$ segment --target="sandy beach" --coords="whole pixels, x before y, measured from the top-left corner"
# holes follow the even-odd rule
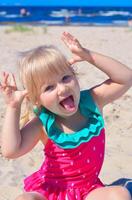
[[[1,53],[0,60],[0,71],[7,70],[16,74],[18,85],[19,83],[17,72],[16,61],[17,55],[19,51],[27,50],[34,47],[45,44],[51,44],[56,45],[70,58],[70,53],[66,47],[65,47],[60,38],[63,31],[68,31],[76,36],[85,47],[112,57],[132,68],[132,28],[128,27],[95,27],[83,26],[85,27],[78,26],[70,27],[72,26],[53,27],[55,26],[47,27],[38,26],[29,28],[32,30],[25,32],[13,30],[12,26],[0,26],[0,49]],[[120,180],[126,181],[132,178],[132,101],[132,87],[126,94],[116,101],[108,105],[104,110],[104,115],[106,130],[106,153],[103,167],[100,174],[101,180],[106,184],[110,184],[116,181],[120,183]],[[35,171],[39,168],[43,159],[43,146],[39,143],[34,150],[26,155],[16,160],[4,159],[0,152],[0,188],[1,200],[14,200],[16,195],[22,192],[23,178]],[[80,84],[82,89],[90,87],[101,82],[107,78],[106,75],[101,72],[91,65],[85,62],[77,63],[77,71],[80,75],[79,76]],[[0,93],[0,133],[6,107]]]

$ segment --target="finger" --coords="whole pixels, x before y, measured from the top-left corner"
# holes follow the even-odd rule
[[[4,85],[0,83],[0,92],[4,92],[7,93],[5,92],[11,88],[12,87],[5,85]]]
[[[72,42],[68,41],[65,37],[62,37],[62,40],[67,47],[69,48],[71,43]]]
[[[66,33],[66,37],[64,36],[65,34],[63,36],[63,42],[64,40],[66,44],[67,41],[68,44],[73,45],[79,46],[80,44],[78,40],[76,39],[78,38],[76,38],[72,35],[70,33]]]
[[[4,88],[2,84],[1,83],[0,81],[0,92],[3,92]]]
[[[73,35],[68,32],[64,32],[64,36],[68,38],[70,40],[75,40],[76,39]]]
[[[12,91],[10,87],[6,87],[4,91],[5,94],[8,95],[12,94]]]
[[[2,83],[3,81],[2,85],[7,85],[9,76],[9,73],[5,72],[3,72],[3,79]]]
[[[75,63],[75,61],[72,57],[69,61],[68,59],[68,63],[71,65]]]
[[[71,38],[72,35],[68,32],[63,32],[63,35],[68,38]]]
[[[71,47],[69,46],[74,42],[70,39],[65,37],[62,37],[63,42],[64,42],[67,47]]]
[[[14,74],[12,73],[10,76],[11,79],[10,84],[12,86],[16,88],[17,86],[16,87],[16,82]]]
[[[69,46],[69,42],[68,44],[67,39],[64,38],[66,37],[63,37],[61,38],[64,43],[68,48]]]
[[[64,32],[62,36],[63,36],[63,37],[67,42],[71,43],[72,39],[71,33],[70,35],[68,32]]]
[[[22,92],[21,90],[21,99],[22,99],[26,98],[27,100],[28,94],[27,90],[23,90]]]
[[[63,32],[61,39],[62,37],[62,40],[68,41],[69,39],[66,35],[65,36]]]
[[[22,96],[26,97],[28,95],[28,91],[27,90],[23,90],[22,92]]]
[[[78,39],[68,32],[66,32],[63,34],[71,40],[77,42],[79,42]]]

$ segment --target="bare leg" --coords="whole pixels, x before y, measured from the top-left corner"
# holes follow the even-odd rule
[[[127,189],[121,186],[108,186],[110,187],[99,188],[94,190],[90,192],[86,198],[86,200],[107,200],[105,199],[110,200],[132,200],[129,192]]]
[[[46,198],[39,193],[37,192],[26,192],[22,194],[17,197],[16,200],[46,200]]]

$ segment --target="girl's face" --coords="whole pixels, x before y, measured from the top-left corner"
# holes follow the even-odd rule
[[[70,68],[68,69],[66,69],[65,72],[59,72],[59,73],[54,75],[51,77],[47,77],[45,83],[42,85],[40,93],[39,100],[40,104],[50,111],[62,117],[65,117],[70,116],[76,113],[78,109],[78,107],[80,96],[80,89],[79,84],[77,79]]]

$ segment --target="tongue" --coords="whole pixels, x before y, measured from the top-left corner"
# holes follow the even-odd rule
[[[74,102],[72,96],[70,96],[68,97],[62,101],[61,100],[61,104],[66,110],[71,111],[75,108]]]

